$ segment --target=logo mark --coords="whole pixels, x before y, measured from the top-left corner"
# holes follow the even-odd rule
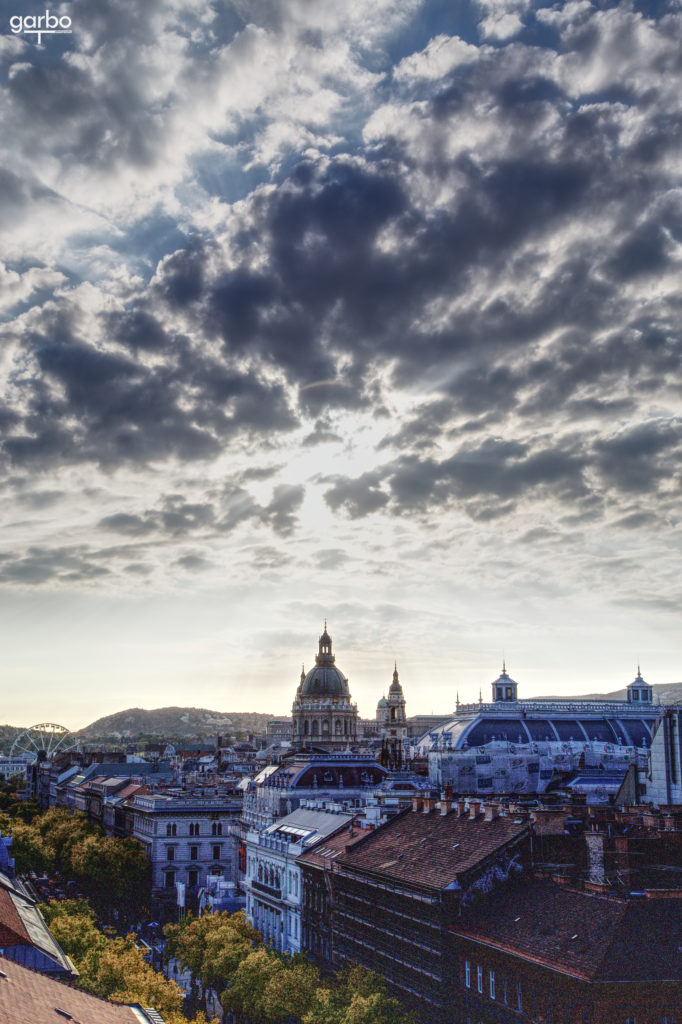
[[[9,18],[10,29],[13,34],[33,35],[37,36],[37,44],[41,45],[43,35],[66,34],[72,34],[72,19],[66,15],[60,17],[51,13],[47,8],[44,15],[15,15]]]

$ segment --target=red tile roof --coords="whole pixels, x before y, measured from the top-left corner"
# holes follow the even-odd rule
[[[476,902],[466,914],[451,925],[451,933],[475,940],[572,975],[604,981],[682,980],[682,899],[655,900],[640,898],[628,900],[590,894],[531,878],[522,878]]]
[[[71,987],[54,979],[22,966],[7,958],[0,956],[0,1021],[5,1024],[70,1024],[115,1024],[140,1024],[141,1020],[148,1019],[135,1012],[131,1005],[116,1004]]]
[[[296,859],[298,863],[324,868],[333,865],[340,855],[359,841],[370,834],[370,830],[361,828],[355,820],[351,829],[346,828],[329,838],[323,839],[313,848]]]
[[[32,944],[31,939],[10,895],[6,889],[0,887],[0,946],[4,947],[22,944]]]
[[[529,823],[507,816],[488,821],[481,815],[475,819],[452,812],[444,816],[437,810],[426,813],[409,810],[396,816],[342,856],[344,865],[390,876],[404,881],[439,889],[445,888],[499,850],[528,833],[530,829]]]
[[[121,799],[125,799],[135,794],[139,793],[141,794],[147,791],[145,785],[131,783],[127,785],[116,794],[117,797]]]

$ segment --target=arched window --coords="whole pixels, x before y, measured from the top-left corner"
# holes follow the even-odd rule
[[[304,734],[307,736],[309,733],[309,721],[306,719],[304,723]]]
[[[263,867],[261,863],[259,863],[258,866],[258,880],[262,882],[263,880]]]
[[[312,734],[313,736],[317,736],[319,731],[318,727],[318,723],[317,720],[313,720],[312,725]]]
[[[341,721],[337,719],[335,725],[335,733],[339,736],[342,732],[342,725]]]

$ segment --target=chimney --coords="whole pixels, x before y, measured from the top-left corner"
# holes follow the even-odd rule
[[[481,802],[477,800],[473,801],[470,801],[470,815],[471,819],[477,818],[481,812]]]
[[[500,817],[499,809],[499,805],[495,803],[488,803],[485,808],[485,821],[491,821],[495,820]]]
[[[412,808],[413,812],[419,812],[422,808],[422,799],[417,796],[412,796]]]
[[[441,816],[445,816],[452,810],[452,792],[450,787],[447,787],[441,792],[440,809]],[[450,795],[448,795],[448,789],[450,789]]]
[[[466,800],[460,799],[457,803],[457,812],[459,817],[465,816],[466,812]]]
[[[588,880],[590,884],[601,886],[606,885],[605,856],[605,837],[603,833],[594,831],[594,832],[585,833],[585,839],[587,847],[588,863]]]
[[[424,797],[423,806],[423,813],[426,814],[430,813],[435,807],[435,801],[432,796]]]

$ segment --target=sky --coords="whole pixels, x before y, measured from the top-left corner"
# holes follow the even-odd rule
[[[487,697],[504,658],[522,696],[615,691],[641,671],[651,684],[682,680],[682,486],[681,263],[682,9],[679,2],[483,0],[74,0],[50,8],[71,30],[37,40],[15,16],[45,13],[45,4],[0,0],[0,671],[4,720],[17,726],[53,721],[74,729],[127,707],[185,706],[288,714],[302,665],[312,665],[325,618],[361,716],[371,717],[397,662],[409,714],[448,713],[461,701]]]

